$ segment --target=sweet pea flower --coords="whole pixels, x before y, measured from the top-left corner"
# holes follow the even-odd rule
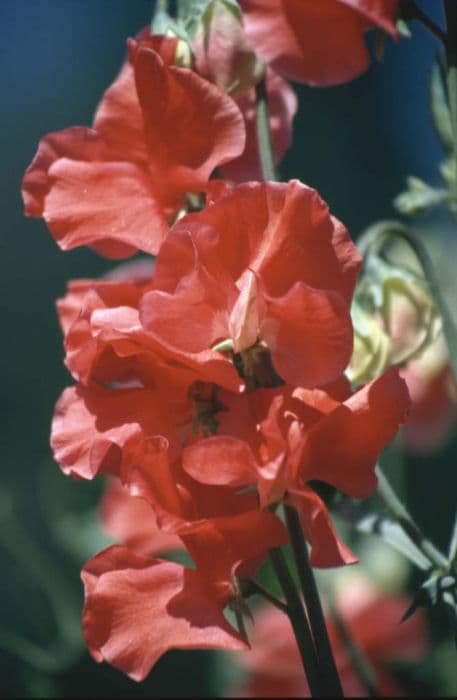
[[[109,87],[97,109],[92,128],[74,127],[47,135],[40,142],[36,156],[24,175],[23,192],[26,215],[44,218],[53,236],[63,251],[87,244],[110,259],[126,257],[138,251],[156,254],[167,232],[169,223],[184,204],[186,193],[204,190],[209,177],[217,167],[241,154],[245,143],[245,129],[240,111],[231,98],[189,69],[173,65],[176,39],[148,35],[143,31],[137,39],[129,41],[129,56],[113,84]]]
[[[242,489],[255,488],[262,508],[284,502],[295,507],[299,514],[304,535],[311,545],[310,561],[313,566],[324,567],[340,566],[357,560],[339,538],[323,501],[313,488],[313,480],[324,482],[355,498],[365,498],[373,492],[377,483],[374,468],[379,454],[406,419],[409,406],[409,396],[405,383],[399,376],[397,368],[392,369],[352,394],[346,379],[342,378],[332,385],[319,389],[292,388],[287,386],[274,389],[260,389],[247,396],[234,396],[222,391],[220,398],[225,410],[216,416],[218,423],[218,434],[184,448],[182,455],[183,468],[193,479],[207,485]]]
[[[144,294],[140,303],[140,319],[144,329],[162,350],[193,367],[199,365],[205,380],[233,390],[237,384],[236,359],[240,358],[245,373],[252,373],[252,366],[266,351],[277,375],[285,381],[303,386],[317,386],[331,382],[343,372],[351,357],[353,336],[349,308],[361,259],[344,226],[329,213],[328,208],[316,191],[296,181],[285,183],[248,183],[229,190],[201,212],[188,215],[172,228],[158,255],[152,289]]]

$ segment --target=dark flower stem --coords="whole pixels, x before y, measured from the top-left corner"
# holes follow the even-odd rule
[[[294,634],[300,654],[305,674],[312,697],[325,697],[324,692],[322,688],[316,652],[302,603],[293,579],[289,571],[283,552],[276,548],[269,551],[272,566],[280,584],[287,602],[287,612]]]
[[[273,149],[272,145],[269,118],[268,97],[265,77],[263,77],[256,87],[256,124],[258,148],[263,181],[277,181],[275,169]]]
[[[319,669],[324,695],[332,697],[343,697],[343,693],[328,635],[319,595],[313,572],[309,562],[307,547],[297,511],[292,506],[284,505],[286,520],[297,570],[317,653],[319,664]]]
[[[251,579],[242,579],[241,581],[244,598],[245,597],[256,594],[273,604],[278,609],[287,614],[288,612],[288,606],[257,582]]]

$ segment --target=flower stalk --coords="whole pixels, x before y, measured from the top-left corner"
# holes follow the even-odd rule
[[[285,505],[285,515],[296,566],[312,632],[319,662],[319,672],[324,693],[332,697],[343,697],[343,692],[328,635],[319,595],[312,569],[309,562],[307,547],[297,512],[293,507]]]
[[[275,181],[277,180],[274,162],[274,158],[270,127],[268,100],[266,81],[264,76],[256,87],[256,125],[259,155],[263,180],[268,181]]]
[[[283,552],[279,548],[269,550],[269,554],[273,569],[282,588],[287,604],[287,613],[296,639],[307,681],[312,697],[324,697],[324,690],[321,686],[321,675],[316,651],[303,606],[293,579],[288,568]]]

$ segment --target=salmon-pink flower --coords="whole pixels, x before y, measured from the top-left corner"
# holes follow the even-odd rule
[[[242,649],[247,647],[246,643],[224,618],[223,611],[224,604],[219,601],[204,578],[196,571],[176,563],[138,555],[125,548],[115,546],[103,551],[86,564],[81,573],[85,588],[85,601],[82,623],[84,638],[94,659],[99,662],[105,660],[137,681],[143,680],[157,660],[171,648],[188,649]]]
[[[130,40],[130,55],[116,80],[106,92],[97,110],[92,128],[76,127],[47,135],[41,141],[36,155],[22,180],[26,215],[44,217],[52,234],[63,250],[87,244],[109,258],[125,258],[138,250],[156,254],[170,222],[183,204],[186,192],[203,190],[214,169],[241,154],[244,148],[245,132],[242,116],[233,100],[216,87],[190,70],[171,65],[176,41],[168,38],[147,36],[144,32],[136,40]]]
[[[377,482],[374,469],[379,454],[405,420],[409,405],[409,398],[405,383],[399,376],[394,368],[352,394],[347,383],[341,380],[328,388],[310,390],[285,386],[277,389],[260,389],[247,396],[235,397],[223,392],[220,399],[226,410],[218,415],[218,435],[185,447],[182,456],[183,468],[192,478],[205,484],[237,488],[256,487],[262,507],[282,501],[292,504],[298,510],[304,533],[311,546],[311,564],[323,567],[335,566],[356,561],[354,557],[341,541],[331,521],[324,503],[311,486],[314,480],[328,483],[354,498],[365,498],[373,492]]]
[[[222,349],[227,340],[235,355],[254,349],[244,360],[255,363],[258,354],[270,353],[274,369],[284,381],[304,386],[316,386],[333,381],[344,371],[352,352],[352,330],[349,307],[361,262],[360,256],[343,225],[329,214],[328,208],[316,192],[295,180],[287,184],[251,183],[234,188],[200,213],[188,215],[172,228],[158,255],[152,290],[145,293],[140,303],[140,317],[143,327],[162,349],[193,367],[199,363],[205,380],[233,389],[236,385],[234,364]]]
[[[241,0],[245,27],[248,39],[261,58],[277,72],[292,80],[318,86],[336,85],[354,79],[369,67],[369,55],[365,43],[365,32],[376,26],[395,37],[399,36],[395,26],[395,16],[398,0]]]

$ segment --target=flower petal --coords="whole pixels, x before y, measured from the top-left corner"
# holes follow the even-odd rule
[[[341,405],[318,422],[308,435],[303,455],[303,472],[307,479],[318,479],[331,484],[346,493],[356,498],[364,498],[371,494],[376,486],[377,481],[374,471],[376,461],[383,448],[394,436],[399,426],[405,422],[410,403],[408,391],[405,383],[400,377],[397,369],[392,367],[380,377],[366,385],[354,394]]]
[[[87,563],[81,574],[85,585],[85,602],[82,625],[84,637],[96,661],[105,660],[137,681],[143,680],[160,657],[170,649],[244,649],[248,646],[226,621],[216,599],[207,585],[197,572],[172,562],[151,559],[134,554],[125,548],[114,547],[102,552]]]
[[[349,311],[346,304],[341,297],[333,292],[313,289],[297,282],[281,299],[269,299],[267,317],[262,326],[260,334],[271,350],[273,363],[277,372],[286,382],[304,387],[324,385],[337,379],[349,362],[351,356],[353,332]]]

